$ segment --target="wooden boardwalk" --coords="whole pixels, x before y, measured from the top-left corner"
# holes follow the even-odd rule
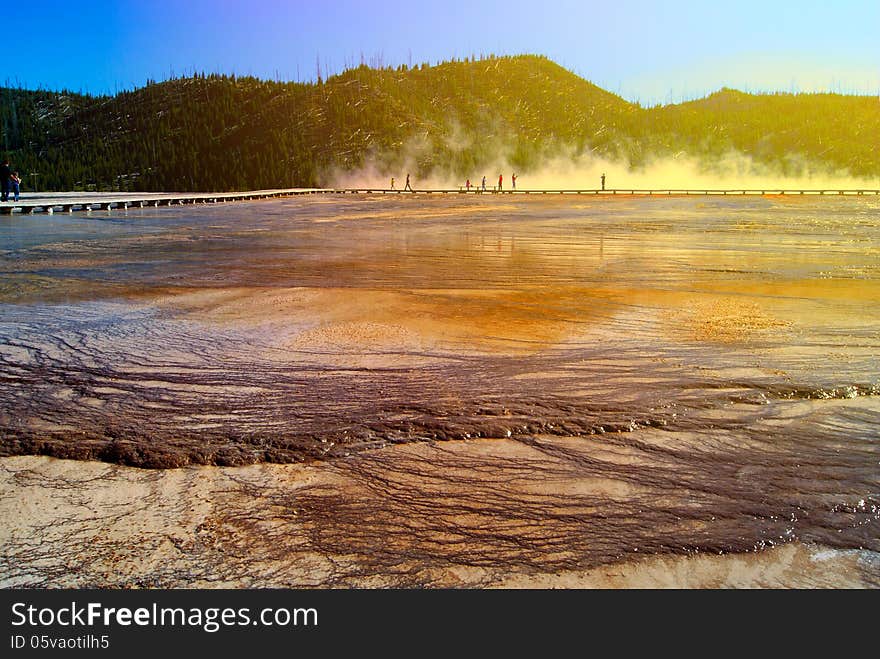
[[[325,189],[297,188],[286,189],[223,193],[48,193],[23,196],[18,202],[0,202],[0,214],[44,212],[45,213],[106,210],[196,204],[207,204],[254,200],[309,194],[326,193]]]
[[[789,195],[880,195],[880,189],[797,189],[787,188],[743,189],[576,189],[516,189],[516,190],[489,188],[482,190],[474,188],[467,190],[463,186],[458,189],[414,189],[412,194],[475,194],[554,195],[639,196],[676,196],[737,195],[766,196]],[[322,189],[321,192],[360,194],[411,194],[409,191],[366,188],[349,188],[347,189]]]
[[[880,195],[880,189],[782,189],[778,188],[754,189],[571,189],[542,190],[522,189],[517,190],[475,189],[417,189],[412,192],[377,188],[301,188],[222,193],[53,193],[27,195],[17,202],[0,202],[0,214],[27,213],[83,212],[118,210],[149,207],[223,203],[315,194],[402,195],[468,194],[473,195],[579,195],[606,196],[769,196],[792,195],[827,195],[831,196]]]

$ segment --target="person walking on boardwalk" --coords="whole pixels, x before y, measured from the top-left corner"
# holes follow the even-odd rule
[[[410,175],[411,174],[407,173],[404,191],[408,190],[412,192],[413,192],[413,190],[410,183]]]
[[[4,160],[0,168],[0,186],[2,186],[2,195],[0,195],[0,201],[4,202],[8,202],[11,183],[11,178],[12,172],[8,160]]]
[[[499,174],[498,185],[498,190],[500,191],[502,190],[503,180],[503,175],[501,174]]]
[[[485,174],[482,178],[482,191],[485,191],[486,189],[486,178]]]
[[[469,193],[469,191],[471,187],[471,183],[469,179],[467,179],[466,182],[466,189]]]
[[[511,178],[512,188],[514,191],[516,188],[516,180],[517,178],[515,173],[513,173]]]
[[[390,189],[393,190],[395,189],[395,179],[396,178],[392,177],[390,183]]]
[[[20,191],[20,187],[21,179],[17,171],[13,172],[10,178],[12,191],[14,197],[14,201],[19,201]]]
[[[601,188],[604,192],[605,188],[605,183],[606,177],[605,173],[602,173],[601,178]]]

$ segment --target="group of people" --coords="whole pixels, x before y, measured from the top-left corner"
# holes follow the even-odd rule
[[[410,174],[407,172],[405,186],[402,190],[413,192],[410,181]],[[392,177],[390,183],[390,189],[395,191],[395,179],[396,178]]]
[[[499,174],[497,189],[499,191],[503,191],[503,174]],[[480,190],[484,192],[487,188],[487,180],[485,175],[482,178]],[[511,179],[512,189],[515,190],[516,188],[517,175],[513,172]],[[465,185],[467,191],[474,187],[468,178]]]
[[[407,172],[405,185],[403,189],[405,191],[413,191],[410,181],[410,174]],[[501,191],[503,188],[503,174],[499,174],[497,190]],[[511,179],[512,189],[515,190],[516,186],[517,177],[515,173],[513,173]],[[487,180],[485,176],[482,177],[481,190],[485,191],[487,188]],[[390,190],[396,190],[395,185],[396,178],[392,177],[390,181]],[[466,182],[465,186],[468,191],[473,187],[469,178]]]
[[[410,182],[410,174],[407,172],[404,191],[413,191]],[[496,191],[503,191],[503,174],[499,174]],[[511,176],[511,184],[512,190],[516,190],[517,175],[514,172]],[[483,175],[481,183],[480,190],[487,191],[487,178]],[[602,172],[601,179],[601,190],[605,190],[606,175]],[[472,187],[475,187],[468,178],[465,184],[466,191],[470,191]],[[392,177],[390,183],[390,189],[395,191],[395,178]],[[6,184],[4,182],[4,201],[6,200],[7,192]],[[16,201],[18,198],[18,184],[15,185],[16,195]],[[8,169],[8,162],[3,165]]]
[[[8,160],[4,160],[0,168],[0,185],[2,185],[2,196],[0,196],[0,201],[5,202],[9,201],[10,193],[13,193],[14,201],[19,201],[21,179],[18,172],[12,170]]]

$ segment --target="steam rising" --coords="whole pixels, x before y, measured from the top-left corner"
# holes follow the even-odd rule
[[[880,189],[880,181],[855,176],[797,156],[789,156],[782,167],[761,162],[741,152],[731,151],[714,158],[692,156],[683,152],[671,157],[649,159],[646,164],[636,167],[625,161],[598,157],[588,153],[577,153],[570,147],[562,146],[545,155],[537,167],[522,170],[511,163],[512,148],[498,147],[496,155],[471,172],[456,173],[451,163],[443,163],[438,153],[459,152],[472,146],[466,134],[453,126],[443,147],[434,152],[426,139],[409,140],[399,154],[370,158],[364,167],[351,171],[334,170],[326,178],[329,186],[343,188],[387,188],[394,176],[396,189],[403,189],[407,173],[411,175],[412,186],[417,189],[459,189],[469,178],[474,189],[479,187],[483,176],[486,176],[488,190],[497,184],[499,174],[504,176],[504,189],[510,189],[511,173],[517,173],[517,190],[597,189],[601,187],[600,176],[606,174],[606,189],[804,189],[809,190]],[[425,169],[424,162],[434,165],[429,174],[420,176],[418,172]]]

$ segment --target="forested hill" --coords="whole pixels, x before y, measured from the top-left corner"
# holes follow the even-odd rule
[[[359,169],[369,163],[381,172],[412,166],[417,177],[433,174],[464,177],[501,158],[524,173],[560,152],[619,160],[636,169],[653,158],[685,153],[703,161],[735,150],[792,175],[806,162],[860,177],[880,176],[880,105],[876,97],[811,94],[750,95],[726,89],[699,101],[645,109],[601,89],[541,56],[521,56],[447,62],[439,65],[374,69],[363,66],[313,84],[286,83],[217,75],[180,78],[108,97],[3,88],[0,92],[0,115],[4,153],[21,173],[38,172],[40,189],[229,190],[322,185],[334,171]]]

